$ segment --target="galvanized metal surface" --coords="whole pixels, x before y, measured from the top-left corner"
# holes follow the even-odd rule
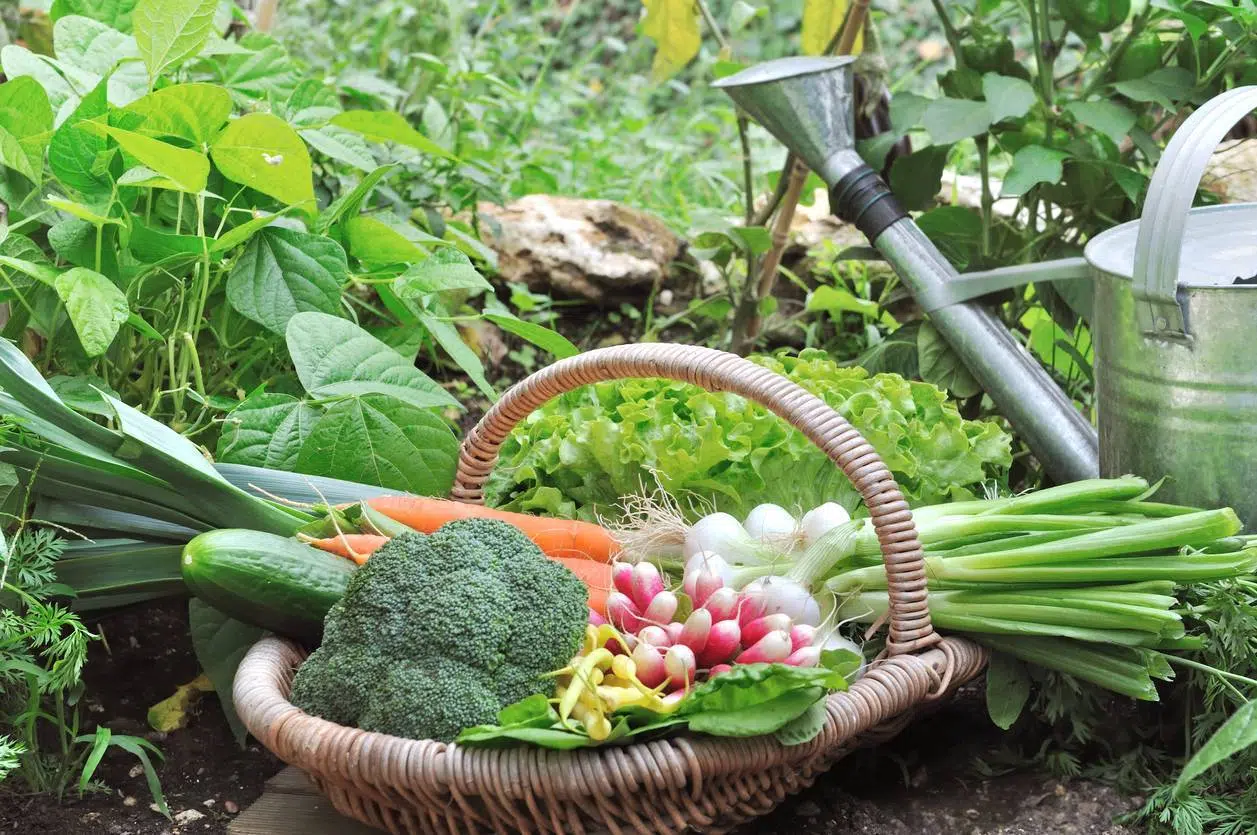
[[[1235,89],[1212,100],[1189,118],[1172,140],[1156,169],[1142,220],[1098,234],[1085,249],[1097,283],[1092,327],[1096,350],[1096,378],[1102,474],[1136,473],[1150,479],[1169,478],[1160,496],[1184,504],[1233,507],[1249,530],[1257,529],[1257,352],[1252,335],[1257,318],[1257,286],[1233,284],[1257,274],[1257,203],[1189,209],[1208,158],[1232,126],[1257,106],[1257,87]]]
[[[968,303],[939,308],[933,315],[934,324],[1027,442],[1054,479],[1065,481],[1093,477],[1098,473],[1097,437],[1094,428],[1054,383],[1048,373],[1025,352],[995,315],[976,304]],[[864,163],[854,149],[852,59],[836,58],[787,58],[758,65],[716,82],[734,101],[817,172],[830,187]],[[909,218],[888,227],[874,243],[916,297],[945,291],[947,282],[957,280],[957,273]]]

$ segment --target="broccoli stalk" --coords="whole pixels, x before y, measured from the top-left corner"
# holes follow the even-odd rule
[[[534,694],[553,695],[555,682],[544,675],[566,665],[580,648],[587,619],[587,587],[564,566],[547,558],[520,530],[497,520],[469,519],[450,522],[432,535],[405,534],[382,546],[350,580],[345,595],[327,614],[322,644],[299,669],[293,681],[291,701],[303,710],[337,723],[408,738],[452,741],[463,728],[495,722],[499,709]]]

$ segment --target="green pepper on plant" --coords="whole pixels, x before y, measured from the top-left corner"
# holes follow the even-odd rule
[[[1083,38],[1089,38],[1111,31],[1126,21],[1130,14],[1131,8],[1130,0],[1058,0],[1056,6],[1058,12],[1069,28]]]

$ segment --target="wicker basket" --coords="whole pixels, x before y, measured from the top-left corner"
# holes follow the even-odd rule
[[[818,775],[853,748],[889,738],[919,712],[975,676],[986,662],[985,652],[971,641],[935,634],[927,610],[924,559],[909,508],[880,457],[847,421],[816,397],[781,376],[734,355],[700,347],[654,344],[600,349],[555,363],[507,391],[463,443],[453,498],[481,503],[483,486],[511,429],[532,411],[561,393],[586,384],[613,379],[659,377],[692,383],[714,391],[730,391],[759,402],[801,430],[834,460],[861,493],[879,537],[890,586],[887,653],[848,689],[827,698],[828,721],[822,733],[809,744],[787,747],[768,737],[734,739],[684,735],[647,743],[570,752],[525,748],[490,750],[399,738],[337,725],[306,714],[287,701],[292,677],[306,653],[294,642],[267,637],[252,648],[239,668],[234,689],[235,706],[250,731],[281,759],[307,771],[339,812],[393,833],[553,832],[678,833],[690,828],[717,833],[770,811],[786,797],[810,785]]]

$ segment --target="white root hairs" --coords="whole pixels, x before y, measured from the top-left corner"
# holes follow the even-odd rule
[[[684,544],[689,525],[676,498],[657,485],[653,491],[621,497],[622,521],[598,520],[622,546],[617,559],[632,563],[675,552]]]

